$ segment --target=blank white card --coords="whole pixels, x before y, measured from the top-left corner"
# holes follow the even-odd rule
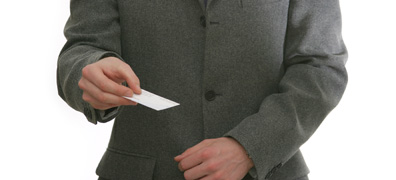
[[[175,102],[157,95],[142,89],[142,93],[138,95],[139,94],[135,94],[131,97],[128,97],[124,96],[124,98],[125,98],[143,105],[147,107],[151,108],[158,111],[166,109],[177,106],[180,104]]]

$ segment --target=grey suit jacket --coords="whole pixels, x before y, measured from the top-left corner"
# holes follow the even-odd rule
[[[172,158],[205,139],[226,136],[233,137],[242,144],[253,160],[258,179],[285,180],[293,179],[306,175],[308,171],[299,149],[315,131],[329,112],[335,107],[341,98],[347,82],[347,74],[344,67],[347,57],[347,53],[341,37],[341,20],[338,0],[209,0],[206,9],[202,0],[71,0],[71,15],[65,27],[65,34],[67,41],[59,57],[57,75],[59,95],[73,108],[83,113],[91,123],[107,122],[116,116],[109,146],[98,167],[97,174],[107,179],[119,180],[140,179],[183,179],[183,175]],[[106,56],[116,56],[129,64],[140,79],[142,88],[180,103],[178,107],[158,112],[140,105],[121,107],[108,114],[94,109],[81,99],[82,93],[77,84],[81,76],[82,67],[95,62]]]

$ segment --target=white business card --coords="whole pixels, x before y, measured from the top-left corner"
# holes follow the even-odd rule
[[[177,106],[180,104],[175,102],[157,95],[142,89],[142,93],[138,95],[139,94],[135,94],[131,97],[128,97],[124,96],[124,98],[125,98],[143,105],[147,107],[151,108],[158,111],[170,108],[176,106]]]

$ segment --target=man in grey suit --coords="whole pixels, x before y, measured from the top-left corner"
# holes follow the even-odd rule
[[[59,57],[57,75],[59,95],[73,108],[83,113],[91,123],[107,122],[116,117],[109,145],[96,171],[100,178],[113,180],[146,179],[200,179],[204,180],[219,179],[257,179],[284,180],[307,179],[308,169],[299,150],[300,146],[308,140],[330,111],[337,105],[343,94],[347,81],[345,66],[347,54],[341,35],[341,18],[338,0],[207,0],[180,0],[176,1],[154,0],[71,0],[71,14],[65,28],[66,43]],[[182,105],[163,111],[155,111],[132,102],[121,97],[141,93],[140,87],[180,103]]]

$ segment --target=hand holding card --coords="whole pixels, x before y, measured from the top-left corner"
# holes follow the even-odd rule
[[[138,95],[139,94],[135,94],[131,97],[122,96],[125,98],[143,105],[147,107],[151,108],[158,111],[170,108],[176,106],[177,106],[180,104],[175,102],[157,95],[142,89],[142,93]]]

